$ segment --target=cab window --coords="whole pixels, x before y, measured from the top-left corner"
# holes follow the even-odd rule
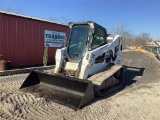
[[[106,41],[105,36],[105,32],[100,29],[96,29],[94,33],[92,42],[91,47],[92,50],[97,48],[105,44]]]

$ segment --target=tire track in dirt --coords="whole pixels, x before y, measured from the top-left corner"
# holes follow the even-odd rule
[[[13,92],[17,90],[18,88],[19,90],[19,88],[22,83],[21,81],[16,81],[12,82],[8,81],[10,82],[0,83],[0,94],[1,98],[0,96],[0,102],[2,98],[3,100],[3,97],[5,97],[9,95],[9,94],[13,94]]]
[[[22,83],[22,81],[13,81],[15,82],[10,82],[0,83],[0,94],[1,96],[1,92],[13,92],[18,89],[19,89],[19,88]]]
[[[22,83],[21,81],[13,81],[15,82],[10,82],[0,83],[0,101],[1,101],[5,98],[11,94],[13,94],[15,90],[16,92],[17,88],[18,90],[19,88]]]
[[[47,117],[52,115],[54,113],[50,111],[53,111],[54,105],[52,108],[52,104],[46,104],[48,103],[47,100],[46,100],[42,98],[41,99],[34,96],[28,93],[24,93],[18,90],[18,89],[22,82],[14,83],[7,82],[5,83],[0,84],[0,86],[4,86],[2,87],[0,87],[1,95],[0,104],[0,108],[2,108],[2,110],[0,116],[0,117],[9,119],[13,119],[13,116],[16,116],[17,118],[30,119],[44,119],[47,115]],[[5,111],[4,109],[5,107]]]
[[[8,81],[0,83],[0,110],[1,108],[0,115],[0,120],[1,118],[9,120],[18,119],[22,120],[25,119],[35,120],[36,119],[40,120],[45,119],[49,120],[60,119],[80,119],[78,118],[86,119],[86,120],[98,118],[97,116],[105,114],[109,111],[110,107],[110,106],[108,103],[104,102],[103,106],[101,105],[103,101],[104,100],[98,101],[94,101],[94,103],[88,106],[87,106],[81,110],[76,111],[65,106],[61,105],[58,104],[46,99],[38,97],[36,97],[33,95],[29,93],[25,93],[19,90],[20,85],[21,87],[22,81],[23,80],[19,80],[15,81]]]
[[[35,97],[29,94],[25,94],[16,92],[13,94],[12,94],[5,96],[1,102],[0,107],[3,107],[8,106],[6,107],[4,112],[8,111],[13,115],[20,118],[26,119],[31,118],[35,116],[36,116],[37,119],[42,119],[44,114],[43,114],[40,112],[38,112],[42,110],[37,110],[37,107],[41,105],[38,104],[42,104],[38,102],[42,101],[38,98],[35,98]],[[38,106],[36,107],[34,109],[34,106]]]
[[[9,95],[9,97],[3,100],[1,105],[2,107],[9,106],[2,112],[5,113],[9,112],[8,117],[6,118],[10,119],[14,118],[11,116],[15,116],[16,118],[25,119],[40,119],[38,120],[45,119],[63,119],[61,118],[68,119],[75,119],[82,118],[87,120],[95,118],[98,118],[97,114],[98,115],[108,114],[107,113],[109,106],[109,104],[105,102],[105,104],[101,105],[102,101],[98,101],[98,104],[94,103],[93,105],[85,107],[83,110],[74,111],[74,110],[45,99],[43,98],[37,98],[34,96],[30,94],[18,93],[19,94],[14,93],[14,94]],[[5,117],[1,115],[0,115],[1,117]]]
[[[16,81],[10,82],[12,81],[8,81],[0,83],[0,106],[1,110],[0,113],[0,117],[4,119],[13,119],[13,116],[15,116],[18,118],[29,119],[27,118],[31,119],[32,117],[35,118],[35,115],[37,119],[42,119],[45,117],[43,116],[48,116],[52,115],[52,111],[54,107],[50,107],[52,106],[50,104],[46,104],[44,99],[37,98],[34,96],[28,93],[25,93],[21,92],[18,90],[20,86],[22,83],[22,81]],[[51,108],[50,112],[48,112],[49,109],[47,108]],[[25,115],[26,114],[28,115]]]
[[[4,119],[21,119],[23,118],[19,118],[13,115],[12,113],[13,109],[14,109],[17,107],[13,105],[17,104],[17,101],[11,98],[15,95],[14,94],[19,88],[22,83],[22,81],[7,81],[5,82],[0,83],[0,109],[1,109],[0,113],[0,117]]]

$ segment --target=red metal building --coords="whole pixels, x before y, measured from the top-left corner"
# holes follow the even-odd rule
[[[68,29],[69,29],[67,25],[60,24],[53,22],[45,20],[30,17],[12,13],[0,11],[0,54],[4,55],[3,56],[3,59],[7,61],[11,61],[11,66],[16,67],[20,65],[25,66],[31,66],[43,64],[44,44],[44,30],[48,30],[67,33],[66,34],[67,37],[68,35]],[[48,63],[53,64],[54,64],[55,60],[55,53],[57,48],[53,48],[49,47],[48,50]]]

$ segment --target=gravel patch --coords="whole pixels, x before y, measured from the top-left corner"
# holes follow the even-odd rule
[[[129,51],[131,52],[123,52],[122,57],[123,55],[122,61],[122,65],[126,66],[125,67],[125,73],[124,73],[126,81],[129,82],[137,82],[137,84],[143,83],[142,84],[146,83],[159,82],[160,80],[160,61],[159,61],[154,57],[147,53],[139,52]]]
[[[40,97],[36,97],[29,93],[24,93],[18,89],[25,79],[29,74],[21,74],[17,75],[0,77],[0,119],[3,120],[45,120],[89,120],[133,120],[137,119],[144,120],[159,120],[160,116],[159,112],[160,108],[159,100],[160,102],[160,84],[159,80],[160,76],[160,62],[153,57],[149,56],[148,54],[136,52],[123,52],[123,56],[122,63],[125,67],[125,73],[124,78],[126,82],[126,86],[123,90],[116,92],[108,97],[108,96],[101,98],[97,98],[88,105],[81,109],[77,111],[62,105],[53,102],[44,98]]]

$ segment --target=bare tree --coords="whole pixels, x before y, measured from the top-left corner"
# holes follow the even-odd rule
[[[122,37],[122,44],[123,48],[128,47],[126,46],[132,45],[132,43],[134,36],[128,29],[127,31],[127,26],[123,23],[122,23],[118,25],[111,30],[113,32],[110,32],[114,35],[121,35]]]
[[[138,47],[147,45],[147,42],[152,41],[151,37],[150,36],[148,33],[142,33],[137,36],[135,38],[133,42],[133,45]]]
[[[123,23],[120,24],[115,27],[113,27],[112,32],[112,34],[117,35],[117,34],[122,35],[122,34],[126,29],[127,28],[125,24]]]
[[[133,44],[132,45],[134,37],[134,36],[131,32],[127,31],[123,31],[122,38],[122,43],[123,47],[132,46]]]
[[[113,35],[119,34],[122,35],[122,46],[125,47],[130,46],[134,45],[132,46],[138,46],[136,47],[140,46],[144,46],[146,45],[148,41],[152,41],[152,40],[149,34],[147,33],[142,33],[138,35],[134,35],[125,28],[127,28],[125,24],[119,24],[118,26],[113,28],[112,31]]]

